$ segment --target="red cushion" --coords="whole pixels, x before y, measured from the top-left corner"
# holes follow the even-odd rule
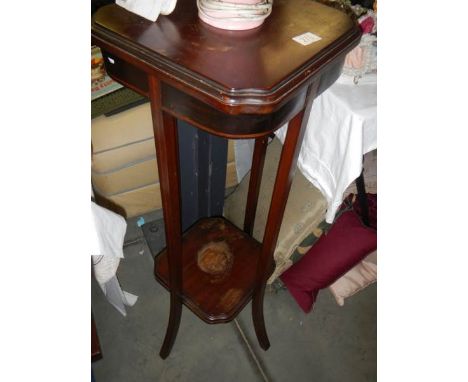
[[[310,311],[320,289],[327,287],[350,269],[371,252],[377,248],[377,236],[376,231],[364,226],[355,212],[351,210],[344,213],[336,220],[328,233],[322,235],[315,245],[304,255],[302,259],[285,271],[280,277],[298,304],[306,313]]]

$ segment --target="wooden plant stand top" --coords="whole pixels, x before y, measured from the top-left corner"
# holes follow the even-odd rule
[[[266,283],[274,267],[273,255],[301,144],[313,99],[339,76],[346,55],[359,41],[361,33],[356,23],[345,13],[311,0],[275,0],[272,13],[261,27],[246,31],[227,31],[214,28],[199,20],[195,0],[179,0],[175,10],[170,16],[162,16],[154,23],[133,14],[114,4],[100,8],[93,17],[91,42],[101,47],[109,76],[150,99],[160,182],[167,246],[155,259],[155,275],[157,280],[170,291],[170,318],[160,356],[165,359],[169,354],[178,331],[183,303],[206,323],[228,322],[234,318],[251,299],[254,326],[261,347],[266,350],[270,347],[263,316],[263,300]],[[182,234],[180,217],[181,213],[177,123],[177,118],[215,135],[230,138],[256,138],[243,231],[221,217],[203,218]],[[251,238],[268,136],[288,121],[289,127],[282,151],[262,244]],[[222,243],[232,257],[221,271],[213,274],[202,271],[197,261],[199,251],[208,243]],[[308,45],[299,44],[292,38],[308,32],[318,35],[321,39]]]

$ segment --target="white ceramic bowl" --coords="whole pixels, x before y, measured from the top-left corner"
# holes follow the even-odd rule
[[[256,0],[239,0],[223,1],[201,0],[197,0],[197,4],[199,11],[199,16],[201,20],[217,28],[232,30],[246,30],[255,28],[261,25],[271,12],[272,6],[272,1]]]
[[[256,19],[229,19],[215,18],[211,17],[199,10],[199,18],[206,23],[213,26],[217,28],[229,30],[245,30],[252,29],[258,27],[262,25],[267,16]]]

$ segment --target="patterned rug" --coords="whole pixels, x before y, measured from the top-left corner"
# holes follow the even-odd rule
[[[91,117],[92,119],[104,114],[109,115],[119,112],[146,102],[148,102],[148,99],[125,87],[118,90],[94,100],[91,103]]]

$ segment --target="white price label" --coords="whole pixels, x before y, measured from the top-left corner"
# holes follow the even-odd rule
[[[292,39],[297,42],[305,46],[309,45],[322,39],[318,36],[310,32],[307,32],[300,35],[293,37]]]

